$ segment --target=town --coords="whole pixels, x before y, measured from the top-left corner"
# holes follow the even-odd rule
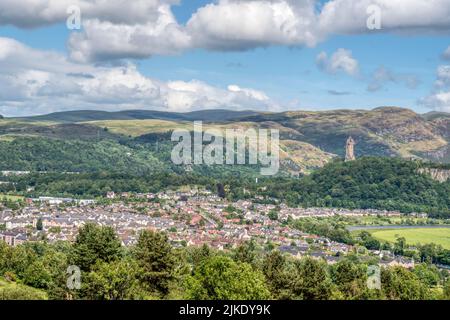
[[[163,231],[167,233],[173,247],[198,246],[207,245],[218,250],[226,250],[234,248],[247,241],[252,241],[269,250],[275,248],[299,258],[305,255],[324,259],[331,264],[336,263],[340,258],[356,249],[352,246],[332,241],[328,238],[302,232],[289,226],[288,221],[311,217],[321,217],[344,216],[350,217],[377,216],[399,217],[400,213],[370,209],[364,210],[353,210],[330,208],[291,208],[283,204],[259,204],[258,199],[230,202],[206,190],[193,189],[183,192],[167,191],[154,194],[140,194],[108,192],[102,200],[76,200],[69,198],[42,197],[34,199],[26,199],[26,205],[16,210],[4,208],[0,211],[0,239],[12,246],[16,246],[27,241],[47,241],[51,243],[59,241],[74,241],[79,228],[87,223],[114,227],[124,246],[133,246],[136,242],[140,231],[145,230]],[[391,257],[382,260],[410,267],[412,261]],[[379,256],[380,252],[374,251],[374,255]]]

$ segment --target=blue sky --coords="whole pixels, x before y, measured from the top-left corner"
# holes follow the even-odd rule
[[[449,32],[432,33],[428,32],[400,34],[386,31],[382,32],[329,35],[323,40],[312,46],[302,44],[296,45],[265,44],[244,50],[219,50],[195,46],[172,53],[164,54],[151,54],[137,59],[124,56],[121,62],[128,61],[136,66],[141,75],[164,82],[179,81],[189,82],[195,80],[223,90],[231,84],[265,93],[278,109],[300,109],[317,110],[343,108],[371,108],[392,105],[411,108],[419,112],[431,112],[431,107],[417,102],[433,93],[439,67],[448,64],[441,56],[450,45]],[[19,25],[2,24],[0,15],[0,37],[13,39],[31,48],[43,51],[55,51],[66,57],[70,56],[70,49],[67,44],[72,32],[66,28],[64,21],[58,21],[54,23],[32,28],[23,28]],[[329,72],[319,67],[316,62],[319,54],[325,52],[329,58],[340,49],[344,49],[359,66],[357,76],[339,69]],[[180,5],[171,6],[171,10],[180,26],[185,26],[196,11],[211,2],[207,0],[183,0]],[[381,79],[376,90],[367,90],[373,80],[374,73],[382,67],[393,79]],[[91,61],[91,66],[108,64],[112,61]],[[408,86],[405,82],[413,79],[414,84]],[[4,110],[8,110],[5,102]]]

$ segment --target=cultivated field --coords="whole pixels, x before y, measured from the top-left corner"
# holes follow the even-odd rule
[[[412,228],[408,229],[396,229],[374,230],[369,230],[375,238],[381,241],[395,242],[397,237],[404,237],[408,244],[419,244],[433,243],[441,245],[446,249],[450,249],[450,228]]]

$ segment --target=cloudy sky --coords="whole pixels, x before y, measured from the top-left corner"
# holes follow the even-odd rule
[[[86,109],[109,110],[146,109],[185,111],[218,108],[268,110],[318,110],[342,108],[364,109],[382,106],[402,106],[424,113],[433,110],[450,111],[450,0],[161,0],[0,0],[0,113],[7,116],[39,114],[67,110]],[[80,29],[72,29],[78,22],[78,10],[80,14]]]

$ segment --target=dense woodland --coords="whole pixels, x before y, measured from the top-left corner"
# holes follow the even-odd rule
[[[45,242],[29,243],[15,247],[0,243],[0,299],[91,299],[110,300],[133,299],[246,299],[295,299],[312,300],[335,299],[450,299],[450,283],[447,272],[440,271],[432,265],[423,263],[410,270],[400,267],[381,268],[381,289],[368,289],[367,282],[369,262],[362,262],[355,253],[333,265],[328,265],[323,261],[311,258],[293,259],[275,250],[263,253],[253,242],[247,242],[229,252],[217,252],[205,246],[198,248],[173,248],[165,234],[145,231],[140,234],[137,244],[130,248],[124,248],[112,228],[88,224],[81,228],[74,244],[63,242],[51,245]],[[80,286],[78,290],[71,272],[67,273],[68,267],[75,265],[81,269]],[[69,289],[68,283],[76,286]]]
[[[450,213],[450,181],[443,183],[435,181],[429,176],[416,172],[424,164],[414,161],[410,161],[394,158],[381,158],[369,157],[350,162],[335,161],[318,170],[309,176],[305,176],[297,181],[288,181],[282,185],[273,183],[266,193],[272,196],[284,199],[293,205],[325,207],[358,208],[366,209],[373,208],[384,210],[398,210],[405,213],[418,212],[426,212],[434,216],[448,217]]]

